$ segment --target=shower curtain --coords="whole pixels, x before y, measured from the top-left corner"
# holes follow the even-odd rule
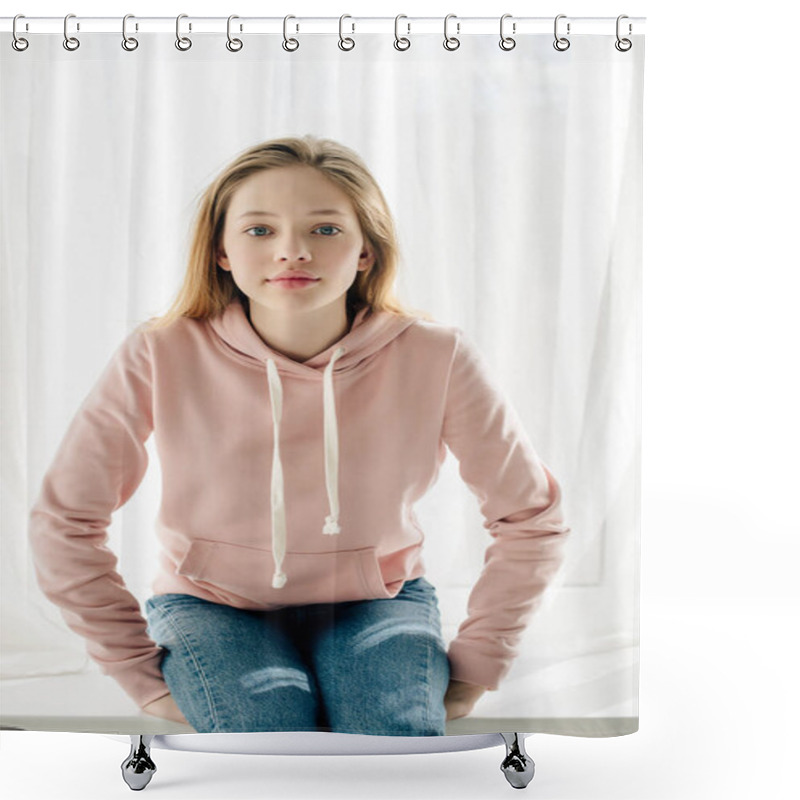
[[[506,445],[515,481],[536,478],[518,473],[520,446],[557,481],[565,535],[558,568],[514,620],[518,630],[494,629],[494,644],[508,645],[508,668],[497,686],[483,692],[468,715],[447,721],[447,735],[517,730],[598,737],[626,734],[638,730],[639,553],[643,20],[512,19],[482,20],[385,20],[373,30],[349,20],[220,20],[153,20],[117,33],[66,23],[66,32],[37,28],[36,19],[15,21],[20,45],[4,34],[0,59],[2,326],[2,604],[0,705],[3,728],[124,733],[182,733],[194,728],[147,714],[89,652],[85,626],[44,594],[30,540],[31,512],[71,424],[132,333],[145,321],[166,311],[181,285],[189,256],[190,230],[202,191],[235,156],[262,141],[307,135],[338,141],[360,155],[378,182],[395,221],[400,255],[395,291],[406,307],[428,312],[427,330],[456,334],[475,354],[503,412],[502,430],[473,428],[471,445]],[[488,548],[514,526],[497,520],[525,508],[498,508],[442,437],[440,467],[406,522],[420,532],[425,578],[436,590],[444,645],[452,643],[471,613],[472,588],[492,569]],[[158,513],[165,487],[161,455],[152,436],[146,439],[147,467],[125,502],[91,518],[78,507],[71,522],[116,560],[110,565],[138,603],[142,621],[159,567]],[[496,620],[507,620],[514,587],[495,586]],[[262,527],[270,534],[270,475],[265,473]],[[270,414],[268,376],[263,374],[264,419]],[[529,579],[540,566],[535,560],[516,567]],[[72,465],[97,454],[75,452]],[[397,435],[412,440],[420,431],[402,430]]]

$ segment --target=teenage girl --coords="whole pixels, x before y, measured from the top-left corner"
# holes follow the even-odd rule
[[[338,143],[309,136],[268,141],[243,152],[209,185],[200,203],[183,287],[168,314],[141,324],[123,342],[76,413],[31,510],[30,535],[39,584],[72,629],[86,638],[89,655],[149,714],[191,724],[198,732],[312,730],[389,735],[443,735],[446,720],[466,716],[486,689],[495,691],[511,664],[527,620],[562,559],[563,525],[558,484],[536,454],[477,350],[460,329],[405,310],[392,295],[398,252],[393,222],[382,192],[358,155]],[[483,570],[470,593],[466,617],[447,648],[443,639],[435,589],[424,577],[421,530],[412,506],[434,483],[447,448],[455,455],[463,479],[476,495],[490,536]],[[144,611],[126,588],[106,540],[111,514],[130,499],[147,470],[145,442],[152,432],[163,471],[162,498],[155,529],[161,545],[158,573]]]

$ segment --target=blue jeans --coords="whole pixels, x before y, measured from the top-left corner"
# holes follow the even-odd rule
[[[178,707],[197,732],[321,731],[381,735],[425,736],[445,734],[444,696],[449,682],[450,666],[442,636],[440,616],[434,587],[424,577],[406,582],[395,598],[285,607],[267,611],[244,610],[183,594],[158,594],[145,601],[149,635],[165,650],[161,664],[163,676]]]

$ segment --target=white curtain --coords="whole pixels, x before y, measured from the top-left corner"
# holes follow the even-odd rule
[[[497,35],[464,37],[458,51],[446,52],[438,35],[412,37],[412,48],[398,52],[390,34],[361,34],[350,53],[336,47],[337,34],[301,37],[297,52],[284,52],[278,36],[248,36],[240,53],[227,52],[224,34],[195,37],[190,51],[177,51],[174,33],[148,33],[134,52],[123,51],[118,34],[86,34],[77,52],[65,51],[61,34],[39,35],[23,54],[3,45],[1,58],[2,276],[2,681],[6,699],[17,680],[97,671],[83,645],[37,588],[26,537],[28,511],[68,423],[119,343],[136,324],[166,309],[180,284],[187,256],[189,225],[199,193],[231,157],[263,139],[309,133],[339,140],[363,156],[388,198],[398,226],[403,257],[396,292],[408,306],[429,311],[436,320],[462,327],[483,351],[543,460],[562,485],[565,516],[572,531],[565,565],[525,634],[520,655],[500,691],[484,695],[477,710],[479,717],[513,718],[523,706],[544,720],[564,720],[563,732],[610,734],[636,729],[637,707],[640,438],[640,340],[643,36],[634,36],[630,52],[616,50],[613,26],[606,35],[576,36],[567,52],[558,52],[547,34],[520,37],[513,51],[500,50]],[[425,533],[429,576],[438,588],[447,640],[454,636],[489,540],[475,498],[459,478],[457,464],[449,454],[437,484],[416,509]],[[158,551],[152,527],[159,501],[160,471],[151,438],[149,471],[131,501],[114,516],[109,539],[128,587],[143,602],[149,595]]]

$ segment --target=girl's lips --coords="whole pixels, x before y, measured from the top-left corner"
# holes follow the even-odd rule
[[[269,282],[277,284],[285,288],[300,288],[315,283],[320,279],[298,278],[284,278],[272,280]]]

